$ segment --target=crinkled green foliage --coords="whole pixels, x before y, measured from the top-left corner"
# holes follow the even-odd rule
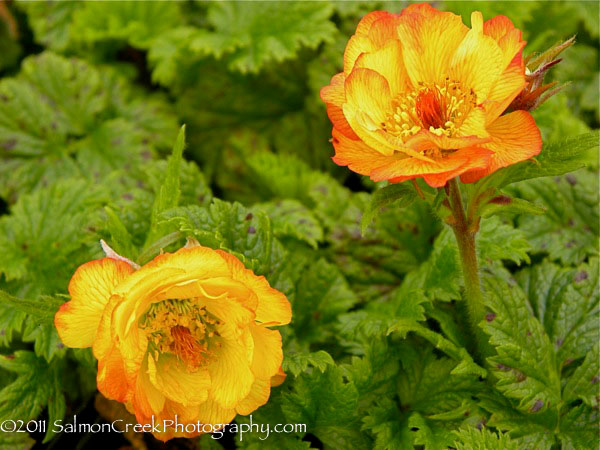
[[[523,30],[529,51],[541,51],[576,34],[578,43],[561,55],[563,61],[549,72],[546,80],[573,83],[532,113],[545,141],[542,152],[531,160],[502,169],[472,185],[462,187],[466,202],[481,194],[489,195],[475,211],[483,216],[476,240],[487,310],[481,327],[491,342],[491,355],[481,358],[465,316],[464,285],[455,238],[445,223],[445,193],[422,182],[380,186],[332,163],[331,125],[318,92],[343,68],[343,51],[361,16],[377,9],[398,13],[408,2],[16,2],[7,3],[18,29],[16,35],[0,20],[0,399],[0,419],[71,418],[82,409],[93,415],[97,368],[91,349],[64,349],[52,322],[55,312],[68,297],[68,282],[79,264],[103,257],[99,242],[102,238],[116,251],[142,265],[163,251],[175,251],[193,237],[203,245],[229,252],[287,296],[293,308],[292,324],[279,328],[283,338],[285,383],[272,389],[269,402],[248,416],[236,416],[236,424],[303,423],[307,432],[235,435],[235,448],[480,449],[585,449],[597,447],[599,383],[598,202],[598,5],[593,2],[440,2],[436,6],[462,15],[467,24],[474,9],[482,11],[485,19],[504,14]],[[2,433],[1,448],[29,448],[34,442],[26,434]],[[199,448],[222,448],[221,442],[207,435],[198,440]],[[58,448],[72,445],[64,435],[42,437]],[[178,123],[187,128],[177,138]]]

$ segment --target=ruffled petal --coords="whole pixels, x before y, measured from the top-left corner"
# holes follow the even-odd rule
[[[261,325],[251,324],[250,329],[254,343],[254,350],[251,368],[254,375],[259,378],[269,379],[278,372],[283,360],[282,339],[279,331],[268,329]]]
[[[110,298],[112,290],[121,282],[127,278],[134,270],[128,263],[106,258],[101,260],[93,261],[84,264],[77,269],[69,284],[70,301],[62,305],[60,309],[55,316],[55,323],[59,336],[66,346],[74,348],[83,348],[90,347],[93,343],[103,311]]]
[[[391,96],[395,97],[402,92],[406,91],[411,85],[402,58],[402,48],[400,42],[394,39],[389,41],[379,50],[369,53],[364,53],[360,55],[355,64],[355,70],[359,68],[371,69],[383,76],[388,83]]]
[[[471,19],[472,23],[472,28],[457,48],[450,62],[450,78],[460,82],[466,89],[471,89],[475,92],[478,105],[486,100],[491,89],[504,69],[503,62],[503,55],[496,41],[492,38],[483,34],[483,20],[480,12],[474,12]]]
[[[361,140],[352,140],[334,128],[333,131],[333,144],[336,151],[333,161],[340,166],[347,166],[353,171],[362,175],[369,175],[374,168],[379,167],[388,162],[389,156],[384,155],[368,146]]]
[[[245,268],[239,259],[226,252],[218,250],[217,252],[227,264],[230,271],[230,276],[235,280],[241,282],[255,293],[258,300],[258,304],[255,311],[257,321],[275,325],[283,325],[290,322],[292,313],[291,306],[285,295],[271,287],[266,279],[262,276],[257,276],[251,271]]]
[[[247,397],[242,400],[236,407],[237,414],[246,415],[251,413],[261,406],[267,403],[270,396],[271,383],[269,379],[256,378]]]
[[[428,183],[433,187],[441,187],[445,184],[447,180],[474,167],[485,167],[490,156],[491,151],[478,147],[471,147],[458,150],[449,154],[430,163],[411,158],[400,159],[380,168],[374,170],[371,175],[372,181],[380,181],[389,180],[393,182],[399,182],[423,176]]]
[[[135,392],[132,401],[133,410],[139,423],[146,423],[150,422],[153,416],[157,416],[162,412],[166,399],[164,395],[158,390],[154,386],[151,382],[148,373],[148,367],[147,358],[145,357],[137,378]]]
[[[253,348],[253,339],[248,331],[236,341],[225,339],[221,340],[221,348],[216,351],[214,361],[206,367],[210,373],[211,379],[211,389],[209,393],[209,399],[213,400],[220,406],[225,409],[235,408],[238,402],[239,402],[248,395],[255,378],[250,368],[252,360]]]
[[[320,92],[321,99],[326,103],[328,116],[331,121],[338,130],[351,139],[358,139],[358,136],[354,132],[348,123],[343,113],[342,106],[346,100],[344,82],[345,84],[345,77],[344,73],[339,73],[332,78],[330,85],[323,87]]]
[[[542,139],[540,131],[530,113],[525,111],[519,110],[500,117],[489,126],[488,130],[493,140],[484,146],[494,152],[486,169],[472,171],[460,177],[464,183],[471,183],[494,172],[499,169],[528,159],[538,154],[542,148]]]
[[[461,17],[448,12],[434,12],[426,7],[408,9],[404,12],[397,28],[398,38],[402,44],[404,64],[414,87],[420,82],[429,83],[441,83],[448,74],[451,59],[469,30],[463,23]]]
[[[97,386],[99,391],[106,397],[110,399],[124,403],[130,398],[129,383],[125,370],[123,359],[117,346],[115,344],[103,359],[98,360]]]
[[[174,355],[168,354],[161,354],[157,363],[150,355],[148,358],[148,373],[151,383],[167,398],[184,406],[195,406],[205,402],[208,398],[208,393],[211,383],[210,375],[206,369],[201,368],[194,372],[190,372]]]

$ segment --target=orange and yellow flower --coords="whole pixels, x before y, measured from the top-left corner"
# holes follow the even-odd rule
[[[227,424],[238,414],[247,415],[268,401],[271,387],[281,383],[285,377],[281,367],[283,358],[281,334],[267,327],[290,323],[291,307],[285,296],[271,287],[264,277],[257,276],[232,255],[222,251],[196,246],[161,255],[137,270],[125,261],[109,258],[88,262],[77,269],[69,285],[70,301],[64,304],[56,315],[55,322],[60,338],[66,346],[77,348],[91,347],[98,362],[97,386],[100,392],[109,398],[124,403],[140,424],[161,423],[177,418],[178,424]],[[180,436],[190,437],[201,433],[199,429],[192,427],[190,432],[166,428],[154,436],[162,440]]]
[[[541,151],[542,143],[540,132],[529,112],[520,110],[507,113],[507,108],[526,85],[522,34],[507,17],[500,16],[484,22],[481,12],[474,12],[471,17],[471,29],[464,25],[459,15],[438,11],[427,4],[410,6],[397,15],[381,12],[370,13],[361,20],[344,53],[344,71],[334,76],[330,84],[321,90],[321,97],[326,102],[328,114],[333,124],[334,162],[377,181],[400,182],[422,177],[431,187],[442,187],[450,179],[460,175],[463,182],[473,182],[501,168],[532,157]]]

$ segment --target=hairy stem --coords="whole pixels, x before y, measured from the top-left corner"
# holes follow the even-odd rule
[[[448,197],[453,216],[452,228],[456,238],[459,250],[465,285],[465,297],[470,328],[477,341],[478,350],[481,357],[489,356],[491,349],[486,336],[478,325],[485,317],[485,309],[481,287],[475,241],[478,227],[467,218],[462,200],[459,186],[455,178],[448,182]]]

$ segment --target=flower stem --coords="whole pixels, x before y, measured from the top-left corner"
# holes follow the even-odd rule
[[[456,179],[448,181],[448,195],[453,217],[452,226],[458,245],[465,285],[465,297],[469,322],[472,334],[476,337],[478,350],[482,357],[489,356],[491,347],[479,324],[485,317],[485,309],[481,287],[476,250],[475,239],[479,223],[473,223],[467,218],[463,204],[460,189]]]

